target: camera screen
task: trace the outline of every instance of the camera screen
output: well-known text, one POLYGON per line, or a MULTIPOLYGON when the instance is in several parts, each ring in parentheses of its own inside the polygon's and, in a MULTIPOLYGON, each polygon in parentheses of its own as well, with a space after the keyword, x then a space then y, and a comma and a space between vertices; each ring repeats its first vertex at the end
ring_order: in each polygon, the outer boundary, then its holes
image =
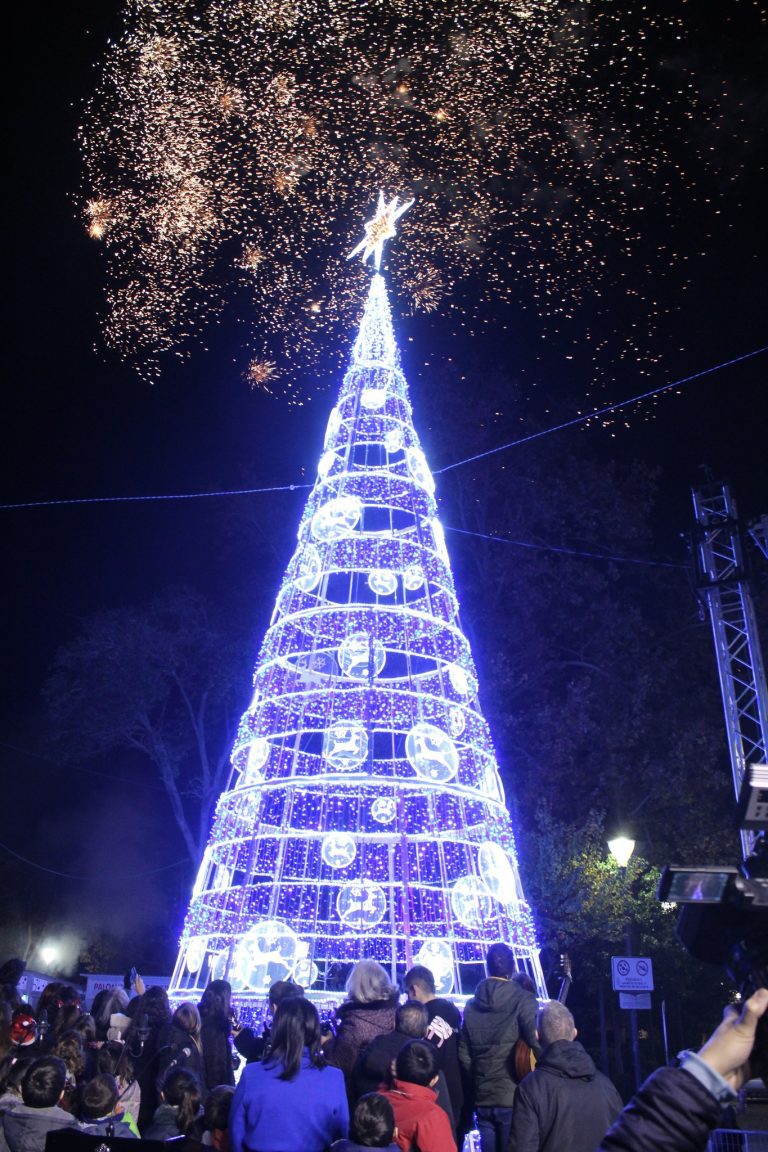
POLYGON ((672 874, 666 898, 670 901, 685 903, 692 902, 719 903, 722 899, 730 876, 730 872, 714 872, 690 870, 682 870, 672 874))

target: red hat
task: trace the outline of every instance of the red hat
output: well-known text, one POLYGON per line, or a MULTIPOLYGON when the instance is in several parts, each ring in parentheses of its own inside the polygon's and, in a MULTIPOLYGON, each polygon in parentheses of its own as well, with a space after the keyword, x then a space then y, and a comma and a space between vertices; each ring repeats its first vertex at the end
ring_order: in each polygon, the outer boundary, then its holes
POLYGON ((24 1046, 32 1044, 37 1040, 37 1023, 34 1017, 28 1010, 20 1009, 13 1013, 10 1032, 12 1042, 18 1046, 24 1046))

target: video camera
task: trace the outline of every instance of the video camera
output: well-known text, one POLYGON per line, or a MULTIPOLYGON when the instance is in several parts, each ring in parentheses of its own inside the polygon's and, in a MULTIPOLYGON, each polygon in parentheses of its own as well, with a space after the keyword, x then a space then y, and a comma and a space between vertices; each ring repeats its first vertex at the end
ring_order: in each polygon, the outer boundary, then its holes
MULTIPOLYGON (((740 867, 683 867, 668 864, 662 872, 657 891, 657 899, 679 904, 677 935, 688 953, 696 959, 723 966, 728 976, 737 986, 743 999, 759 987, 768 987, 768 791, 768 770, 763 766, 751 766, 745 777, 739 804, 741 827, 760 831, 753 853, 740 867)), ((755 1076, 768 1078, 768 1016, 760 1020, 752 1058, 755 1076)))

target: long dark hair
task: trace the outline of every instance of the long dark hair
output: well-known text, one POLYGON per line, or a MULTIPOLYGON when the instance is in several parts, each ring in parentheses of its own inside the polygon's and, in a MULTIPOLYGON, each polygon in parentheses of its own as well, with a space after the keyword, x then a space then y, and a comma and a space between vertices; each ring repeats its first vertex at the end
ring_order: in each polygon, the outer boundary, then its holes
POLYGON ((213 980, 205 988, 198 1006, 201 1018, 214 1019, 221 1023, 229 1024, 229 1019, 231 1003, 231 986, 226 980, 213 980))
POLYGON ((192 1134, 200 1111, 201 1099, 201 1090, 199 1082, 196 1076, 187 1069, 174 1069, 167 1074, 162 1084, 161 1090, 164 1101, 177 1109, 176 1122, 180 1132, 188 1136, 192 1134))
POLYGON ((326 1066, 322 1051, 320 1019, 315 1006, 309 1001, 301 997, 290 997, 278 1004, 272 1028, 272 1048, 264 1063, 265 1067, 283 1066, 278 1078, 292 1081, 299 1072, 305 1047, 309 1049, 309 1058, 312 1066, 321 1069, 326 1066))

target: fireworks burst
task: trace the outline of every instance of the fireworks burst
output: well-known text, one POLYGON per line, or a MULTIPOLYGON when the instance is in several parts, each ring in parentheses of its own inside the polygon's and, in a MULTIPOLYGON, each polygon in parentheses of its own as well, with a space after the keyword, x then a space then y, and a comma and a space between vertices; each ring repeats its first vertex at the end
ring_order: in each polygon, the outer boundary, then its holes
MULTIPOLYGON (((298 369, 310 373, 321 355, 342 349, 369 274, 345 259, 380 190, 417 203, 402 225, 404 240, 388 254, 398 292, 414 309, 437 310, 448 300, 468 316, 499 297, 512 300, 523 282, 543 316, 567 318, 584 291, 599 291, 610 254, 630 265, 640 233, 642 196, 665 162, 659 142, 659 111, 642 38, 630 43, 617 5, 597 14, 568 0, 425 0, 411 5, 401 0, 186 0, 131 0, 124 36, 112 45, 80 135, 85 160, 88 233, 104 245, 108 267, 105 341, 152 377, 164 352, 188 348, 225 304, 248 294, 248 357, 277 389, 299 402, 298 369), (473 291, 457 302, 457 290, 470 277, 473 291)), ((688 90, 663 99, 679 111, 696 97, 688 90)))

